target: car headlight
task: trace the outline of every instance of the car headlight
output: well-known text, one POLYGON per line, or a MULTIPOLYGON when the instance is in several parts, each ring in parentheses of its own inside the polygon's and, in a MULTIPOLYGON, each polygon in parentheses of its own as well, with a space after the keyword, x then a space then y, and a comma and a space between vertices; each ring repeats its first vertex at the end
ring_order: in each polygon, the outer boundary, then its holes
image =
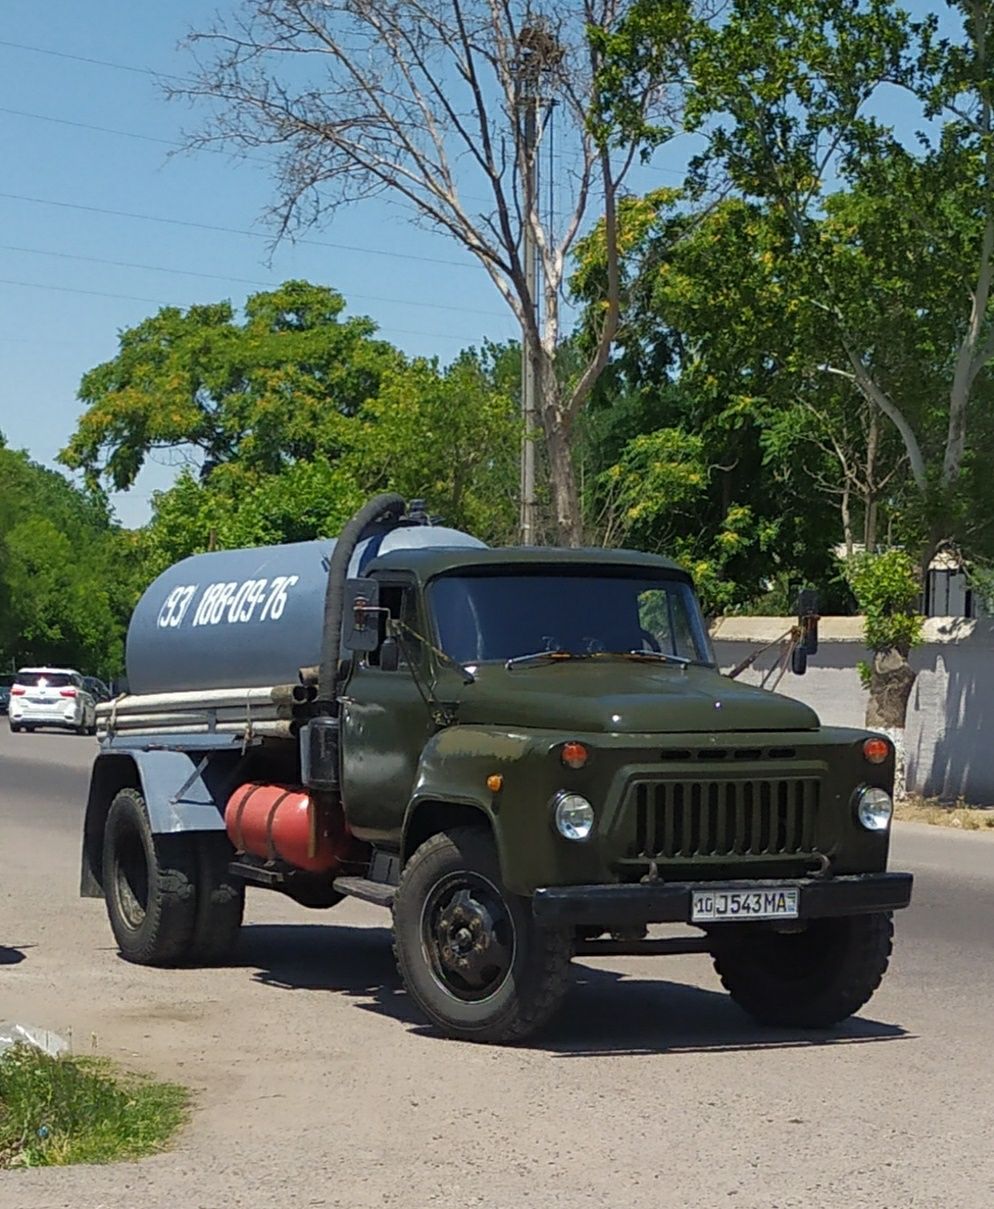
POLYGON ((593 807, 584 797, 576 793, 561 790, 554 799, 554 821, 556 829, 563 838, 576 841, 584 841, 589 837, 592 831, 595 819, 593 807))
POLYGON ((889 827, 893 812, 893 802, 890 794, 884 788, 864 787, 858 793, 856 799, 856 812, 859 822, 867 829, 873 831, 884 831, 889 827))

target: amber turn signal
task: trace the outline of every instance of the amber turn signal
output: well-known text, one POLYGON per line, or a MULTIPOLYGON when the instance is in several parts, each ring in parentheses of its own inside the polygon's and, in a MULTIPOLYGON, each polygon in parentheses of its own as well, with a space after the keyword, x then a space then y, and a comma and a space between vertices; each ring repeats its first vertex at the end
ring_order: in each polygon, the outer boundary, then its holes
POLYGON ((486 783, 489 790, 493 793, 499 792, 503 784, 503 777, 499 774, 491 774, 487 779, 486 783))
POLYGON ((865 741, 863 747, 863 753, 866 760, 872 764, 881 764, 887 759, 890 753, 890 745, 885 739, 879 738, 872 738, 865 741))
POLYGON ((562 749, 561 755, 562 763, 567 767, 573 769, 580 769, 584 767, 589 757, 588 749, 581 743, 573 741, 565 744, 562 749))

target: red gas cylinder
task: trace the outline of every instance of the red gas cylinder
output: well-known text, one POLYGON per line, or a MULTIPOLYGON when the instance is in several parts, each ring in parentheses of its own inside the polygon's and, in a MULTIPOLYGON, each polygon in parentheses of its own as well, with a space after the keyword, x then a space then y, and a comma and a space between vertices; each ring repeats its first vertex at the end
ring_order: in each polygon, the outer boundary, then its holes
POLYGON ((225 810, 225 823, 228 835, 237 850, 270 860, 279 859, 297 868, 311 872, 332 871, 346 859, 354 843, 339 809, 334 811, 317 803, 306 790, 298 786, 253 783, 240 786, 230 797, 225 810))

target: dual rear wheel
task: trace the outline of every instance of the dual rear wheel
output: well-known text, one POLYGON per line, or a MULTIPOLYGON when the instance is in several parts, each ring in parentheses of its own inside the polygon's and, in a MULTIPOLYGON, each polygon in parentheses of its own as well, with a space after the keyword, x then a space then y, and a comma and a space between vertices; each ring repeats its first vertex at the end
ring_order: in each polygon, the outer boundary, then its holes
POLYGON ((121 954, 129 961, 156 966, 217 964, 226 958, 235 944, 241 925, 244 905, 244 885, 227 873, 233 850, 224 832, 152 834, 143 797, 136 789, 119 790, 108 811, 103 840, 103 881, 105 901, 111 926, 121 954))

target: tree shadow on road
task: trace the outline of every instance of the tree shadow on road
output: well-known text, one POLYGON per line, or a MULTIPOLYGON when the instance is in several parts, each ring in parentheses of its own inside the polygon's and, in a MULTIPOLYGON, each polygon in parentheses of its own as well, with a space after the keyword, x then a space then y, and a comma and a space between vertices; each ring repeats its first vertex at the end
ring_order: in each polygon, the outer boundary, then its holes
POLYGON ((11 947, 0 945, 0 966, 17 964, 25 960, 26 954, 22 948, 15 947, 11 947))
MULTIPOLYGON (((661 978, 646 979, 576 962, 572 986, 562 1010, 543 1033, 524 1042, 525 1047, 565 1057, 675 1053, 714 1053, 875 1043, 912 1038, 905 1028, 857 1016, 830 1032, 757 1026, 726 994, 661 978)), ((280 989, 324 990, 357 1000, 360 1007, 408 1025, 414 1032, 434 1036, 402 987, 392 956, 389 929, 328 925, 253 925, 245 927, 236 963, 256 970, 255 980, 280 989)))

